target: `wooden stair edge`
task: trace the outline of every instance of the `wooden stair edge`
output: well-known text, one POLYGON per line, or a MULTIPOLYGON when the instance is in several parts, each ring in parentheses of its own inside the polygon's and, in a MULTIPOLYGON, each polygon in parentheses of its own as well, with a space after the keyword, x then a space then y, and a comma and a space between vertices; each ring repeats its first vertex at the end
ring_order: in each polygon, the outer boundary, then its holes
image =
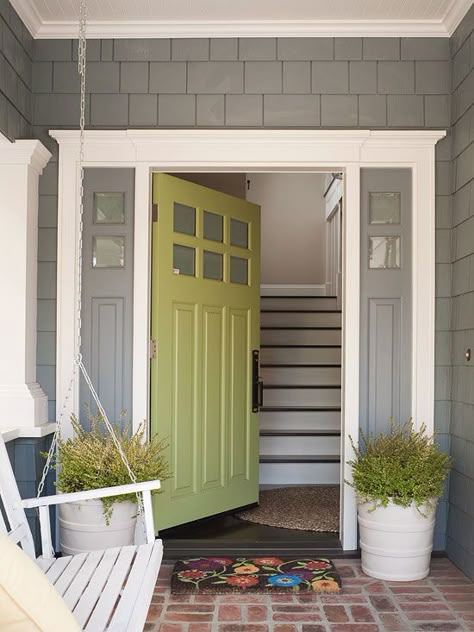
POLYGON ((305 455, 291 454, 289 455, 260 455, 259 460, 260 463, 299 463, 297 464, 306 463, 340 463, 341 459, 339 455, 305 455))

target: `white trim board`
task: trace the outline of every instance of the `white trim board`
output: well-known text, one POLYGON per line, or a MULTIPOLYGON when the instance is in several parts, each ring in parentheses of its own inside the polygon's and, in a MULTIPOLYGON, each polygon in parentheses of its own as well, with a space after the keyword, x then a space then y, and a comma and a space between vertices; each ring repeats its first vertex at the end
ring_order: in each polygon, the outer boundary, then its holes
POLYGON ((261 284, 261 296, 278 296, 282 295, 293 296, 324 296, 326 293, 325 284, 261 284))
MULTIPOLYGON (((150 300, 150 173, 154 171, 179 172, 214 171, 237 172, 344 171, 345 198, 343 264, 343 318, 342 401, 341 534, 344 550, 357 548, 357 518, 356 501, 353 489, 343 480, 351 480, 351 470, 346 461, 352 456, 349 436, 358 437, 359 424, 360 217, 360 171, 362 167, 383 168, 411 168, 413 175, 413 301, 412 414, 417 423, 425 422, 429 432, 434 428, 434 302, 435 189, 434 185, 435 143, 446 135, 443 131, 293 130, 94 130, 86 132, 84 154, 86 167, 136 167, 135 212, 133 372, 133 410, 135 425, 148 416, 149 388, 148 380, 149 368, 148 351, 150 300)), ((59 142, 57 345, 57 402, 64 401, 71 370, 77 333, 75 328, 76 284, 75 257, 78 225, 79 131, 55 130, 49 134, 59 142)), ((72 392, 70 412, 78 412, 78 384, 72 392)))
MULTIPOLYGON (((472 4, 472 0, 452 0, 443 19, 405 20, 384 19, 370 20, 316 20, 282 20, 260 19, 234 20, 179 20, 175 21, 141 20, 89 20, 87 27, 87 38, 204 38, 235 37, 450 37, 472 4)), ((35 39, 44 39, 77 38, 78 26, 77 21, 63 20, 46 20, 42 18, 35 5, 34 0, 9 0, 35 39)))

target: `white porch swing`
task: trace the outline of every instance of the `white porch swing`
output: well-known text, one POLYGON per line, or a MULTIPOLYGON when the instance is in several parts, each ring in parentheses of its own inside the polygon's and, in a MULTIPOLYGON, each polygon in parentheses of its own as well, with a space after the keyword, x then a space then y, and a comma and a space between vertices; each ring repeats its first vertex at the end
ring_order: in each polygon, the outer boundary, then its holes
POLYGON ((162 541, 155 538, 151 492, 160 488, 160 481, 137 482, 82 360, 81 349, 82 239, 83 215, 83 158, 85 115, 86 41, 86 0, 80 0, 78 67, 81 82, 80 101, 80 219, 77 268, 78 286, 77 319, 78 340, 75 359, 68 391, 60 413, 36 498, 22 500, 18 488, 3 439, 0 433, 0 496, 8 522, 8 529, 0 510, 0 533, 5 533, 34 560, 36 556, 33 538, 25 513, 26 508, 37 508, 39 513, 42 555, 35 561, 60 594, 81 628, 90 632, 117 631, 137 632, 143 629, 163 554, 162 541), (132 481, 131 484, 95 490, 41 497, 45 482, 57 444, 73 385, 80 373, 83 377, 132 481), (55 558, 52 543, 49 506, 71 502, 117 496, 130 493, 137 493, 138 523, 135 545, 55 558))

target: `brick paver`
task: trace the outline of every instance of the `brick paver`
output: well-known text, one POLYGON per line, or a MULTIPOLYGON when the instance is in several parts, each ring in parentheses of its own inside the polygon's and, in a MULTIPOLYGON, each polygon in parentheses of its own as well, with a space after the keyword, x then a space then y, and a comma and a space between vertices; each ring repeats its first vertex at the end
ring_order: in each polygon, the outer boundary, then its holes
POLYGON ((433 559, 431 575, 426 580, 406 583, 386 582, 372 579, 362 573, 359 560, 335 560, 336 566, 343 578, 343 593, 338 595, 291 594, 269 595, 262 594, 210 595, 172 595, 168 586, 173 564, 164 563, 156 586, 145 629, 149 632, 400 632, 438 632, 474 631, 474 584, 445 558, 433 559))

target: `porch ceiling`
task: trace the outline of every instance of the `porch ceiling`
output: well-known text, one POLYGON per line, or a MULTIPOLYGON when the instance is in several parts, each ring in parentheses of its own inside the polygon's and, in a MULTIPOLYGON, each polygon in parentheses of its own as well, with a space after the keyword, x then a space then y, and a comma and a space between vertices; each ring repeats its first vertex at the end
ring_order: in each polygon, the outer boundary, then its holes
MULTIPOLYGON (((229 0, 135 0, 89 0, 89 37, 199 37, 256 36, 450 36, 472 4, 472 0, 378 0, 335 0, 331 2, 324 0, 241 0, 237 2, 229 0)), ((80 0, 11 0, 12 4, 35 38, 74 37, 77 30, 77 19, 80 0)))

